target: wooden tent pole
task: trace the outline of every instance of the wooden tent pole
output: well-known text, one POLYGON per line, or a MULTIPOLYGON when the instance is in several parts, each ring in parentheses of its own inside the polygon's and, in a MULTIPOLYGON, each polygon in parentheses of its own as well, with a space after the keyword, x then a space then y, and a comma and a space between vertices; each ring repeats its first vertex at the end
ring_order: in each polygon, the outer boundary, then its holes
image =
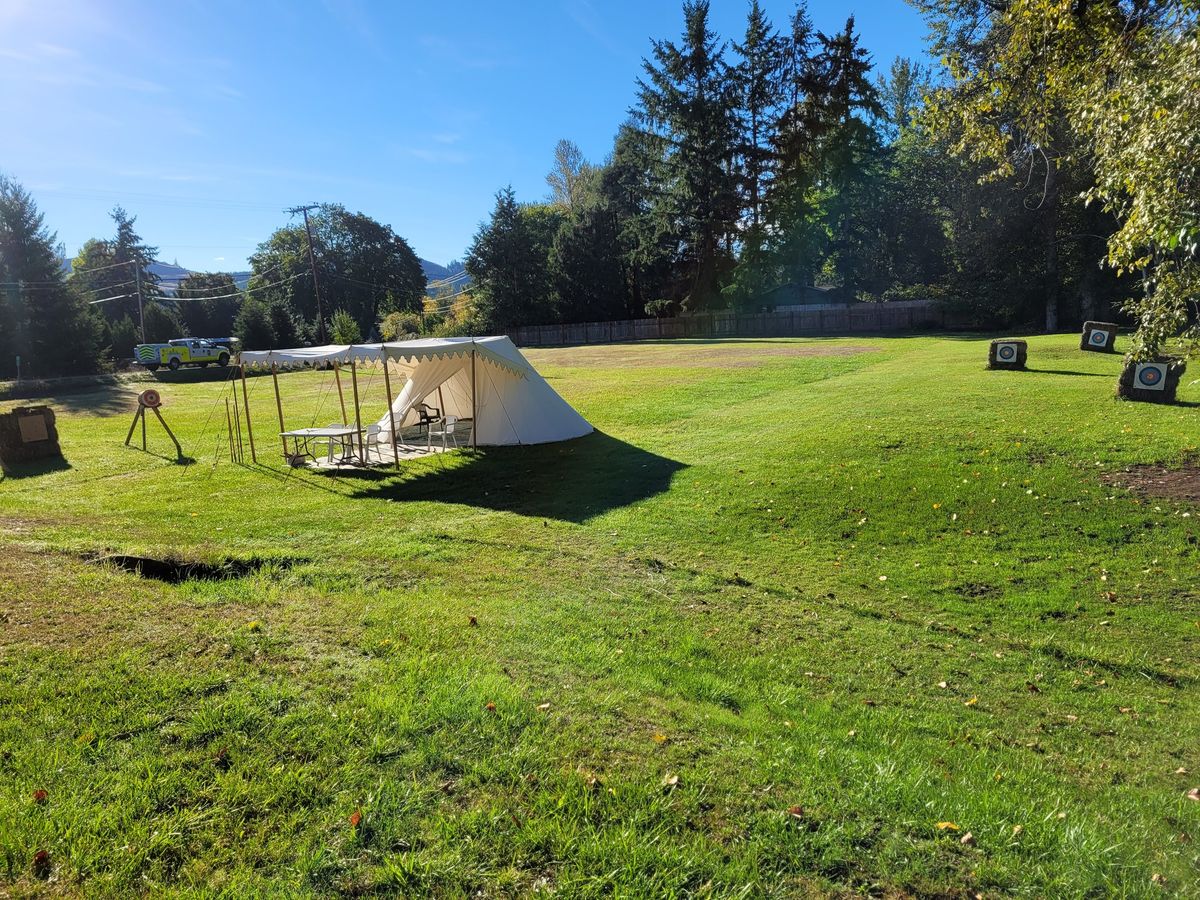
POLYGON ((365 451, 365 439, 362 431, 360 405, 356 371, 356 359, 352 357, 351 364, 351 370, 355 416, 356 432, 356 436, 359 446, 359 456, 360 460, 364 465, 366 464, 365 451))
POLYGON ((277 376, 277 365, 273 361, 272 366, 272 376, 278 416, 279 426, 281 434, 286 430, 284 423, 279 386, 277 376))
POLYGON ((396 431, 396 425, 394 417, 393 396, 391 387, 388 363, 388 359, 384 351, 382 360, 385 388, 389 410, 388 415, 390 426, 389 426, 391 441, 394 457, 394 463, 397 468, 399 467, 398 449, 396 431))
POLYGON ((340 363, 335 360, 334 368, 335 378, 337 385, 342 416, 342 425, 348 425, 345 402, 340 375, 340 363))
POLYGON ((253 463, 257 464, 256 452, 252 429, 250 409, 248 401, 248 396, 245 366, 241 364, 241 378, 243 398, 247 431, 253 463))
POLYGON ((236 385, 234 385, 231 392, 233 403, 234 426, 236 431, 237 449, 237 461, 239 464, 243 462, 243 450, 240 405, 238 401, 236 385))
POLYGON ((472 397, 472 426, 471 441, 473 453, 477 448, 477 437, 478 425, 476 387, 476 351, 473 345, 471 356, 471 375, 472 397))

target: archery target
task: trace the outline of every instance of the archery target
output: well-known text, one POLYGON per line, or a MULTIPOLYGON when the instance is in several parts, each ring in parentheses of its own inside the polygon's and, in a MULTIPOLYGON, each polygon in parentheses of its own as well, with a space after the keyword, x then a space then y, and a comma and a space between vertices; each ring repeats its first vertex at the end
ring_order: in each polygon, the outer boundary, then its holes
POLYGON ((142 406, 149 408, 157 408, 161 406, 161 397, 158 391, 153 389, 148 389, 140 393, 139 400, 142 406))
POLYGON ((1167 365, 1160 363, 1143 363, 1136 366, 1134 377, 1134 387, 1141 390, 1164 391, 1167 379, 1167 365))
POLYGON ((997 343, 995 354, 997 361, 1003 363, 1015 363, 1018 358, 1018 346, 1013 343, 997 343))
POLYGON ((1110 333, 1106 331, 1096 330, 1091 330, 1088 336, 1088 345, 1098 348, 1107 348, 1110 340, 1110 333))

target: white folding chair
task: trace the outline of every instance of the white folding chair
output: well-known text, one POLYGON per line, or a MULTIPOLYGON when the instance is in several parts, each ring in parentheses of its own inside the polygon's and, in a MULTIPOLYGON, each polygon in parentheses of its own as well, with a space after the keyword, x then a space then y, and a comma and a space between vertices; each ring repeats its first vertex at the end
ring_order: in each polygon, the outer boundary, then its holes
POLYGON ((448 450, 448 441, 452 441, 456 449, 459 447, 456 431, 457 416, 447 416, 431 424, 427 432, 427 449, 432 450, 432 438, 436 436, 441 438, 443 450, 448 450))

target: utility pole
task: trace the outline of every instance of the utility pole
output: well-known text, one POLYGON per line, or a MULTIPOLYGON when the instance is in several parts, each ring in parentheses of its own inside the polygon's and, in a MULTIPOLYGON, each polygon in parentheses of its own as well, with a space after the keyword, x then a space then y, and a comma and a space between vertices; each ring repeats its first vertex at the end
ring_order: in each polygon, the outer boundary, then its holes
POLYGON ((136 289, 139 309, 140 331, 142 344, 146 343, 146 336, 144 318, 144 311, 141 280, 141 269, 140 262, 135 258, 132 262, 135 267, 136 289))
POLYGON ((313 249, 313 241, 309 219, 309 211, 318 207, 315 203, 286 209, 292 215, 303 213, 308 245, 308 253, 313 280, 318 316, 319 339, 322 344, 326 343, 325 325, 319 290, 319 284, 313 249))

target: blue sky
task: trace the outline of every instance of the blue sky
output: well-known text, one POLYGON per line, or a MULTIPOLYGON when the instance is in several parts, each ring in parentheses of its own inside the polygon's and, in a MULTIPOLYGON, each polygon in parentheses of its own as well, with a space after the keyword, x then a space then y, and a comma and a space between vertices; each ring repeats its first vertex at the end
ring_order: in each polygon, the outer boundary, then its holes
MULTIPOLYGON (((591 160, 602 160, 634 97, 634 86, 651 37, 677 39, 682 27, 681 3, 670 0, 534 0, 530 2, 361 2, 357 0, 178 0, 158 3, 105 0, 0 0, 0 170, 25 184, 72 255, 86 238, 111 234, 108 212, 117 202, 137 216, 140 233, 169 261, 205 271, 242 269, 253 247, 289 219, 282 208, 306 202, 338 202, 388 223, 425 258, 441 263, 461 257, 499 188, 511 182, 521 200, 541 199, 556 140, 572 138, 591 160)), ((884 68, 897 55, 921 55, 925 30, 917 14, 900 0, 866 0, 852 4, 814 0, 809 11, 817 27, 832 32, 854 11, 865 45, 884 68)), ((713 25, 725 39, 741 36, 747 4, 741 0, 713 0, 713 25)), ((784 25, 795 4, 764 0, 775 24, 784 25)))

